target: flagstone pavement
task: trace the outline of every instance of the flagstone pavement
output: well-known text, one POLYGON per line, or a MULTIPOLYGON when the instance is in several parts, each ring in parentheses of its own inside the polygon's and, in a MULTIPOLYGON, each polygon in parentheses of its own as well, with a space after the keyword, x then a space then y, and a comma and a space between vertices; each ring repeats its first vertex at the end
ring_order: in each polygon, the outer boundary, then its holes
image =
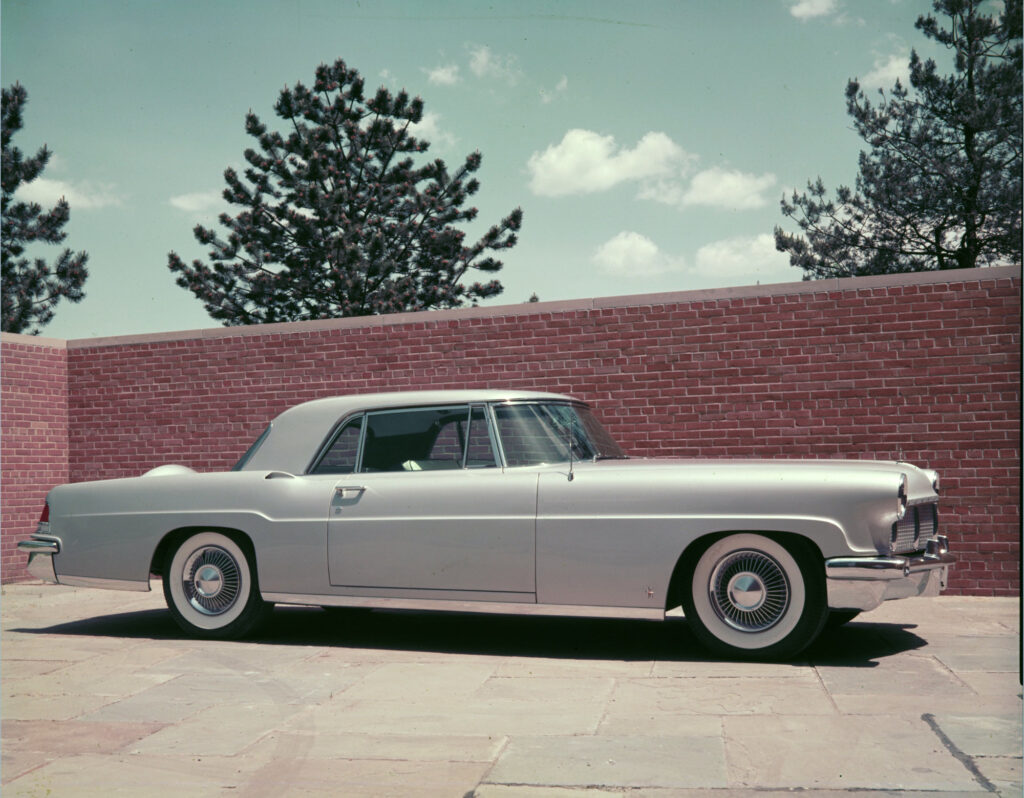
POLYGON ((947 597, 893 601, 824 636, 792 663, 729 662, 710 657, 699 647, 680 616, 663 623, 622 619, 581 619, 278 607, 266 631, 245 642, 199 641, 181 635, 164 606, 158 580, 151 593, 126 593, 31 584, 4 585, 0 599, 2 678, 2 792, 4 796, 346 796, 441 796, 487 798, 724 798, 743 795, 821 798, 909 795, 946 796, 1021 796, 1020 600, 1014 598, 947 597))

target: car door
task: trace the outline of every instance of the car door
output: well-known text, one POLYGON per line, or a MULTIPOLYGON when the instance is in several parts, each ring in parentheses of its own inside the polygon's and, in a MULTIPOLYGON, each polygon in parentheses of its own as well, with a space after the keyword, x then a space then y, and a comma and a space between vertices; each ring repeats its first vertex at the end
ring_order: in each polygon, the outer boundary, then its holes
POLYGON ((328 526, 328 562, 331 585, 376 595, 423 595, 422 591, 462 591, 469 593, 504 594, 502 600, 533 601, 535 589, 534 564, 537 473, 501 469, 484 405, 373 411, 342 429, 323 459, 341 471, 351 462, 352 472, 339 474, 330 507, 328 526), (350 462, 357 447, 357 461, 350 462))

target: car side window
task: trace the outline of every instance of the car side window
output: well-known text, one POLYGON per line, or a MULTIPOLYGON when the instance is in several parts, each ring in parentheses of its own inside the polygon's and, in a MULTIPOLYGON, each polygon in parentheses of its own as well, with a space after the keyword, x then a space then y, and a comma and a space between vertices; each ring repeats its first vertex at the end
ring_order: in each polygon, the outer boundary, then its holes
POLYGON ((533 404, 514 405, 494 407, 496 424, 508 466, 522 466, 561 462, 568 460, 568 448, 565 438, 552 422, 551 411, 533 404))
POLYGON ((495 467, 496 463, 485 416, 482 407, 457 406, 453 407, 387 411, 368 414, 361 470, 369 472, 447 470, 468 467, 495 467))
POLYGON ((358 417, 346 423, 337 434, 325 453, 311 472, 317 474, 335 474, 352 473, 356 470, 359 441, 362 424, 362 417, 358 417))

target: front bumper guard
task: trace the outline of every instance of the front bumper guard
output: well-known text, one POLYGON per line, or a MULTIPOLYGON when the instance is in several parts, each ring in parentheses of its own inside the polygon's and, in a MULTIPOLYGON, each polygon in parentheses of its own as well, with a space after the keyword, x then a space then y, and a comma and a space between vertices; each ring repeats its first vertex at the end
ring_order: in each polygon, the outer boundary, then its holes
POLYGON ((918 596, 936 596, 946 587, 949 567, 957 561, 948 551, 948 537, 939 535, 927 540, 924 553, 905 557, 844 557, 828 559, 825 564, 828 606, 833 609, 854 609, 863 611, 873 609, 888 600, 918 596))

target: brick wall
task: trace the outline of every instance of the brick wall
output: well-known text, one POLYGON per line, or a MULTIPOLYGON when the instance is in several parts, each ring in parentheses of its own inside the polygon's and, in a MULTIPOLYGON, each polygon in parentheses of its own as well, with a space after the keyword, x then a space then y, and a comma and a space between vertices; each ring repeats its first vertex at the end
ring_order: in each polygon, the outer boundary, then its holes
POLYGON ((0 572, 4 581, 25 576, 24 557, 15 550, 16 541, 34 530, 48 490, 55 485, 69 480, 68 431, 67 349, 64 341, 26 336, 4 334, 0 354, 0 511, 0 572))
POLYGON ((69 474, 74 481, 134 475, 164 462, 181 462, 200 470, 224 469, 236 460, 273 415, 298 402, 332 394, 409 388, 510 387, 567 392, 590 401, 628 451, 637 455, 904 458, 942 472, 942 522, 962 559, 950 587, 962 594, 1013 595, 1019 591, 1020 269, 990 269, 511 306, 121 338, 71 341, 67 343, 69 474))

